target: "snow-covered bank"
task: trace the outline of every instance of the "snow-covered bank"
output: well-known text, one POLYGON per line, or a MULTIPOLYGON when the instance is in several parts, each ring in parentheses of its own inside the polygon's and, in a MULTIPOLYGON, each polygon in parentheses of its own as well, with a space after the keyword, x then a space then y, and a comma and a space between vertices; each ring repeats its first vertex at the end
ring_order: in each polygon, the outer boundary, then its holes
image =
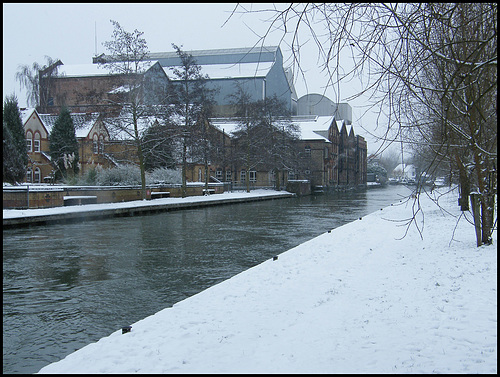
POLYGON ((39 219, 53 217, 69 218, 73 215, 107 215, 112 214, 114 210, 122 213, 126 211, 144 212, 148 210, 154 210, 163 207, 166 209, 178 206, 186 207, 204 204, 227 202, 243 200, 254 200, 277 197, 294 195, 285 191, 265 190, 261 189, 248 192, 244 191, 240 192, 228 192, 206 196, 191 196, 183 198, 168 198, 149 200, 141 200, 113 203, 106 203, 35 209, 3 209, 3 220, 26 219, 30 218, 39 219))
MULTIPOLYGON (((324 234, 281 254, 276 261, 269 260, 236 276, 133 324, 131 333, 122 334, 120 329, 109 336, 41 369, 40 373, 303 373, 497 373, 497 234, 493 235, 494 245, 475 248, 474 227, 462 218, 459 223, 422 195, 420 200, 425 211, 416 218, 425 238, 412 225, 405 237, 406 227, 402 221, 411 217, 413 201, 391 206, 324 234)), ((440 204, 453 215, 460 216, 455 193, 440 198, 440 204)))

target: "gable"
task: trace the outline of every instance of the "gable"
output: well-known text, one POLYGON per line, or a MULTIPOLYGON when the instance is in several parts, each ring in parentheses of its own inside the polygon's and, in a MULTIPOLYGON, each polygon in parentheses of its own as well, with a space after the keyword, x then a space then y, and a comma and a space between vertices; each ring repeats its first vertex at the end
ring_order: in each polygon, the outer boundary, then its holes
POLYGON ((49 133, 50 132, 45 126, 39 115, 35 109, 21 110, 21 115, 25 132, 25 134, 28 130, 32 132, 33 136, 37 131, 42 139, 48 139, 49 133))

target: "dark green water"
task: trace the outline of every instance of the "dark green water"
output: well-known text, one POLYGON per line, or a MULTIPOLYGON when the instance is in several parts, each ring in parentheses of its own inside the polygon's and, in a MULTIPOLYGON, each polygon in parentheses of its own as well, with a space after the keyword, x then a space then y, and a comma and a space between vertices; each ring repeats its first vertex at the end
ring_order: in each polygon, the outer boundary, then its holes
POLYGON ((70 353, 121 328, 155 313, 251 267, 325 232, 396 202, 411 192, 405 186, 389 186, 362 191, 211 207, 127 218, 115 218, 71 224, 62 224, 3 230, 3 373, 36 373, 44 366, 61 359, 70 353))

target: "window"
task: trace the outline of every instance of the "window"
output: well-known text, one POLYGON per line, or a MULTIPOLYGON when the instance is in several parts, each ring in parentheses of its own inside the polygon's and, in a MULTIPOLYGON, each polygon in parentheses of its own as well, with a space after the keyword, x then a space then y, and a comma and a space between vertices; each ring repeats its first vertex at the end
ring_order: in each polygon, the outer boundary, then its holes
POLYGON ((40 153, 40 135, 39 133, 35 133, 34 146, 34 152, 39 153, 40 153))
POLYGON ((93 139, 93 152, 94 154, 98 154, 99 152, 98 138, 96 134, 94 134, 93 139))
POLYGON ((256 176, 257 172, 255 171, 249 171, 249 178, 250 182, 256 182, 256 176))
POLYGON ((41 173, 39 168, 35 168, 34 173, 34 183, 41 183, 41 173))
POLYGON ((231 171, 229 170, 227 171, 226 172, 226 181, 230 182, 232 179, 231 171))
POLYGON ((33 151, 32 146, 32 134, 29 130, 26 135, 26 138, 27 152, 30 153, 33 151))
POLYGON ((99 140, 98 151, 101 155, 102 154, 104 153, 104 136, 102 135, 100 135, 99 140))
POLYGON ((311 157, 311 150, 310 146, 306 146, 304 151, 305 153, 305 157, 311 157))
POLYGON ((276 173, 274 169, 270 171, 269 172, 269 182, 271 183, 276 181, 276 173))
POLYGON ((202 170, 200 167, 198 170, 198 182, 202 182, 203 181, 202 178, 202 170))
POLYGON ((30 169, 28 169, 26 175, 26 182, 28 183, 32 183, 32 170, 30 169))
POLYGON ((221 181, 223 177, 223 173, 222 169, 217 169, 216 172, 216 179, 219 179, 217 180, 221 181))
POLYGON ((240 180, 241 182, 245 182, 246 180, 246 171, 244 170, 243 169, 240 173, 240 180))

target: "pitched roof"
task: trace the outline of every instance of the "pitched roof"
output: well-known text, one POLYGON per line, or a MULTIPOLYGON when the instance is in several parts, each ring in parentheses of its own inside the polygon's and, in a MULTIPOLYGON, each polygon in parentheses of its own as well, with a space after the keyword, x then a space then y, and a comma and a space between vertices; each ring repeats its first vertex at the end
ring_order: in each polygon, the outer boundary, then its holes
MULTIPOLYGON (((295 116, 291 118, 292 123, 297 126, 300 134, 299 137, 302 140, 316 140, 330 142, 327 137, 328 129, 334 117, 332 116, 295 116)), ((232 135, 238 128, 238 122, 236 118, 215 118, 210 121, 215 127, 229 135, 232 135)))
POLYGON ((297 125, 300 131, 300 140, 322 140, 327 142, 331 142, 328 139, 328 130, 334 118, 333 116, 298 116, 292 118, 293 123, 297 125))
POLYGON ((20 113, 23 126, 24 126, 26 122, 30 119, 31 115, 36 111, 35 108, 22 108, 21 110, 20 108, 20 113))
MULTIPOLYGON (((73 121, 77 138, 83 138, 87 137, 90 131, 96 122, 98 118, 99 114, 97 113, 86 114, 80 113, 71 113, 70 115, 73 121)), ((43 114, 39 114, 39 116, 47 130, 50 133, 59 115, 43 114)))
MULTIPOLYGON (((210 64, 200 65, 202 75, 207 74, 212 79, 230 78, 253 77, 265 77, 269 72, 273 64, 272 62, 255 62, 250 63, 240 63, 218 64, 210 64)), ((177 66, 170 66, 163 68, 169 78, 175 81, 173 77, 172 69, 181 68, 177 66)))
MULTIPOLYGON (((93 76, 100 76, 115 75, 120 73, 113 72, 108 68, 98 64, 81 64, 67 65, 63 64, 58 67, 58 71, 59 77, 70 77, 93 76)), ((143 66, 144 71, 145 71, 152 67, 157 61, 148 61, 143 63, 144 67, 143 66)))
MULTIPOLYGON (((279 46, 253 46, 255 47, 235 48, 216 49, 204 50, 197 50, 183 51, 186 53, 191 55, 195 58, 221 57, 222 56, 234 55, 243 56, 246 61, 260 62, 269 61, 273 61, 275 60, 268 57, 268 53, 274 54, 279 48, 279 46)), ((158 60, 162 61, 168 66, 167 60, 174 60, 178 57, 177 52, 159 52, 155 53, 149 53, 147 60, 158 60)), ((105 60, 112 61, 113 57, 111 55, 103 55, 94 58, 94 62, 98 60, 105 60)), ((216 64, 220 62, 213 62, 211 63, 201 63, 204 64, 216 64)), ((230 63, 237 63, 240 61, 236 60, 230 63)))

